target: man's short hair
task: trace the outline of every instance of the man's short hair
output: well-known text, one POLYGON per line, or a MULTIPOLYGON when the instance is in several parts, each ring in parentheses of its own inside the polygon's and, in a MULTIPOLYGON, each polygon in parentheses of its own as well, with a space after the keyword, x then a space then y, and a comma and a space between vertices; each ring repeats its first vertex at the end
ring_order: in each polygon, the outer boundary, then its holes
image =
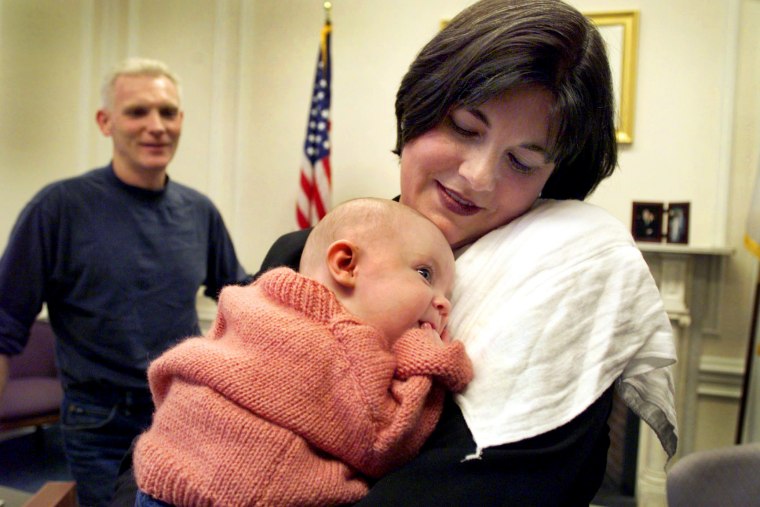
POLYGON ((139 76, 166 77, 176 86, 178 94, 181 100, 181 91, 180 82, 178 76, 172 72, 164 62, 152 59, 137 57, 131 57, 114 66, 104 78, 101 90, 102 107, 107 108, 111 105, 115 83, 119 76, 139 76))

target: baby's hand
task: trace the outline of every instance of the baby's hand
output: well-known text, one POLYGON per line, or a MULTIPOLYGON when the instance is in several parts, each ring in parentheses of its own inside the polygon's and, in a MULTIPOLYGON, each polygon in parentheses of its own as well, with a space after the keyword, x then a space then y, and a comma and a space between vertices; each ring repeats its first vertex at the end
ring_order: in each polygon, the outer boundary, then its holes
POLYGON ((430 323, 424 322, 420 325, 420 329, 425 330, 425 336, 429 338, 431 344, 437 345, 441 345, 449 340, 449 336, 446 328, 441 336, 437 332, 430 323))
POLYGON ((454 340, 444 327, 440 335, 431 324, 420 323, 417 331, 416 329, 404 334, 393 346, 397 361, 395 378, 405 380, 417 375, 431 376, 433 381, 441 384, 454 392, 461 392, 472 378, 472 366, 462 343, 454 340))

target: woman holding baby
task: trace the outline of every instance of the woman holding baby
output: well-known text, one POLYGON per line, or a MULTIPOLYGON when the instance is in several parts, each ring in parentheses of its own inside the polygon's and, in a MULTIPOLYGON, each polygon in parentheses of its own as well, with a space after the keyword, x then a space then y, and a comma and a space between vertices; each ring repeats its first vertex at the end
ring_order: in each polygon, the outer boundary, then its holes
MULTIPOLYGON (((676 361, 670 326, 649 270, 625 227, 603 210, 582 202, 617 166, 612 80, 602 38, 594 26, 574 8, 558 0, 481 0, 460 13, 421 50, 403 79, 396 98, 397 140, 395 151, 400 157, 400 201, 427 216, 444 233, 458 260, 449 332, 464 343, 473 364, 474 378, 464 393, 448 398, 440 422, 419 455, 407 465, 377 481, 360 505, 588 505, 602 483, 609 443, 607 422, 614 389, 656 433, 669 457, 675 452, 677 440, 670 365, 676 361)), ((299 231, 278 239, 262 265, 262 270, 281 265, 297 266, 308 231, 299 231)))

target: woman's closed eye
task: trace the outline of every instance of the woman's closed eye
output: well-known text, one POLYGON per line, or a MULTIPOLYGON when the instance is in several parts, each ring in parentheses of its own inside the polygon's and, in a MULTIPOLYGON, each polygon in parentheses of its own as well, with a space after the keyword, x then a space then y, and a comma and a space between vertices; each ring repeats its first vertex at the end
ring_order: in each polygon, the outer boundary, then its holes
POLYGON ((519 173, 528 174, 535 170, 535 168, 525 164, 512 153, 508 153, 507 156, 510 165, 512 169, 519 173))
POLYGON ((449 115, 447 119, 449 125, 454 132, 459 135, 465 138, 471 138, 476 137, 480 134, 477 131, 473 130, 468 126, 456 121, 453 116, 454 115, 449 115))

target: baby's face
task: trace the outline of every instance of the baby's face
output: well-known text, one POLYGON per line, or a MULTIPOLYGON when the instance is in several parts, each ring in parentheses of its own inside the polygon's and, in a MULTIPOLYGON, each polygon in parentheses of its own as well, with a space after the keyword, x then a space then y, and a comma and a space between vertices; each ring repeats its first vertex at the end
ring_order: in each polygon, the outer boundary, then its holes
POLYGON ((454 281, 455 262, 451 249, 441 232, 429 220, 413 215, 402 230, 392 230, 382 242, 367 252, 358 266, 361 288, 355 294, 361 301, 361 310, 357 316, 381 330, 392 342, 407 330, 428 324, 441 335, 448 321, 451 305, 449 300, 454 281))

